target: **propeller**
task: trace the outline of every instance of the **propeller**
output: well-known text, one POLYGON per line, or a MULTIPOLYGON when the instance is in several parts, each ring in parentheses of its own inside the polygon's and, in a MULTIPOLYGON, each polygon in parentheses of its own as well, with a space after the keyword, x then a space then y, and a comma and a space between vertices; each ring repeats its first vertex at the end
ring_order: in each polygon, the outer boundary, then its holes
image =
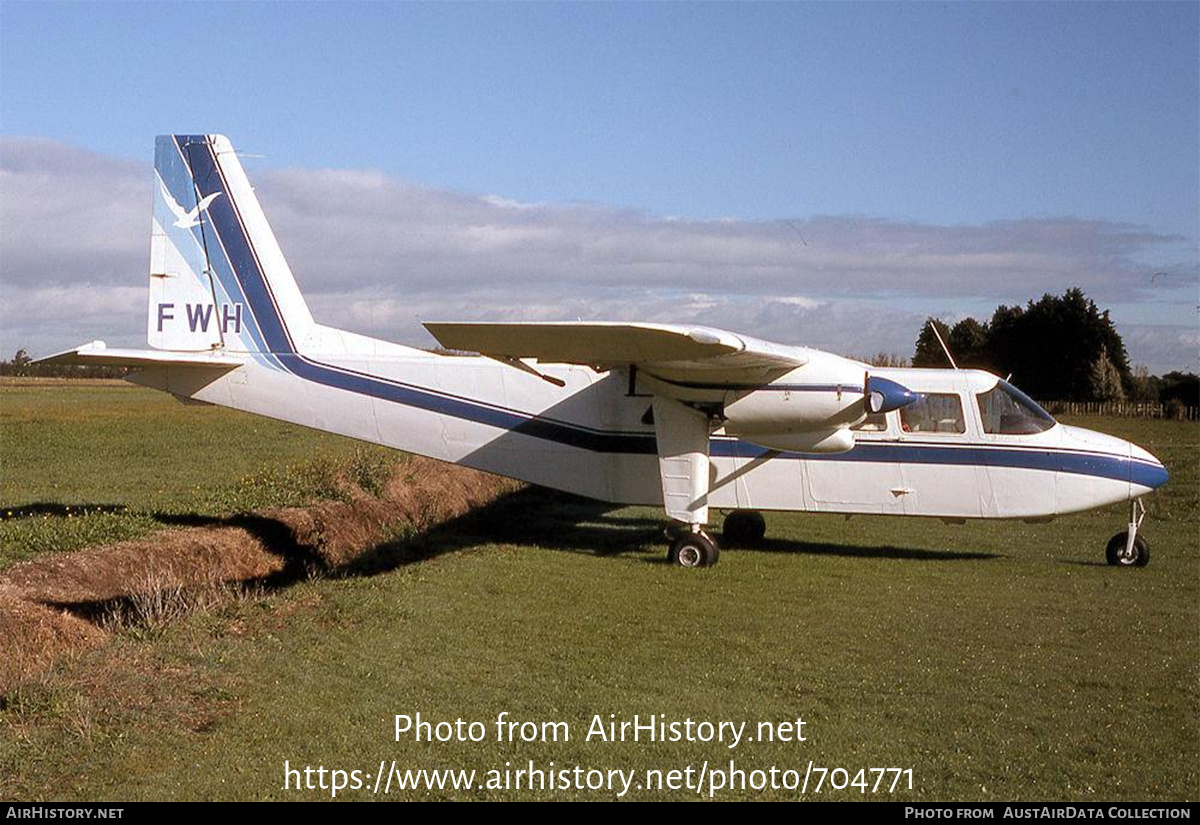
POLYGON ((873 414, 886 413, 903 407, 917 400, 919 396, 901 384, 895 381, 866 373, 864 381, 864 404, 868 413, 873 414))

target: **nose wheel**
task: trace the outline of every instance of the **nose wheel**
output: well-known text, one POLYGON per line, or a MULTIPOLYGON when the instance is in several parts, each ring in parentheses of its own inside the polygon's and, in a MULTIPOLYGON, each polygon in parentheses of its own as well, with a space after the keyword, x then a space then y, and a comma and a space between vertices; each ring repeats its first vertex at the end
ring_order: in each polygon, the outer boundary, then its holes
POLYGON ((1139 567, 1147 565, 1149 561, 1149 551, 1147 542, 1138 532, 1145 515, 1145 509, 1140 499, 1134 499, 1131 503, 1130 517, 1127 530, 1116 534, 1109 541, 1106 548, 1106 560, 1109 565, 1124 567, 1139 567))

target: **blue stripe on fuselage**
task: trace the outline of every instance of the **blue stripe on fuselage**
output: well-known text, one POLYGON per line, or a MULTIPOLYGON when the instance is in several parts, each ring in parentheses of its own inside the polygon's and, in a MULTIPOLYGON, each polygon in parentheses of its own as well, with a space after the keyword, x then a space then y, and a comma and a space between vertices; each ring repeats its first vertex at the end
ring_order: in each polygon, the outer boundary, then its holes
POLYGON ((975 445, 954 446, 924 443, 858 441, 853 449, 843 453, 829 454, 803 454, 780 452, 739 440, 714 439, 711 444, 711 455, 744 458, 779 457, 815 461, 825 461, 1001 467, 1061 472, 1107 478, 1119 481, 1130 481, 1154 488, 1165 482, 1167 473, 1159 466, 1112 455, 1041 448, 1015 448, 975 445))

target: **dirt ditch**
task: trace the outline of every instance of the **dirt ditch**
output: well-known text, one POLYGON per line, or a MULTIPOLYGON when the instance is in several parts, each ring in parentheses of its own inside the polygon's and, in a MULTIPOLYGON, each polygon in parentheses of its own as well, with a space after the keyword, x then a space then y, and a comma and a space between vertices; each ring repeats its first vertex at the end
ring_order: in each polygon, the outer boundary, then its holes
POLYGON ((41 557, 0 571, 0 692, 45 668, 60 654, 102 644, 111 631, 112 617, 134 604, 153 603, 167 593, 195 592, 248 582, 284 583, 312 573, 327 573, 350 567, 403 528, 421 532, 465 513, 517 488, 517 483, 473 470, 415 457, 400 466, 380 497, 354 488, 349 501, 325 501, 306 508, 272 508, 202 526, 161 531, 148 538, 41 557))

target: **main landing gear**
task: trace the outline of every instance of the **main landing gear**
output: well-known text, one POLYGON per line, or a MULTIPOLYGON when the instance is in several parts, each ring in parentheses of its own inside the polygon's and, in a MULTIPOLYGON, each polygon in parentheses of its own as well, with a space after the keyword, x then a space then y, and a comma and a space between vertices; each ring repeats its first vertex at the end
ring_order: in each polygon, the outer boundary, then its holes
POLYGON ((1108 565, 1126 567, 1147 565, 1149 561, 1149 551, 1147 541, 1137 533, 1145 516, 1145 508, 1140 499, 1131 500, 1130 517, 1127 530, 1114 535, 1107 544, 1106 557, 1108 565))
POLYGON ((734 510, 725 516, 721 535, 723 543, 729 546, 749 547, 761 543, 765 536, 766 530, 766 521, 760 512, 752 510, 734 510))
MULTIPOLYGON (((673 564, 689 568, 709 567, 718 563, 720 552, 716 540, 702 529, 700 524, 688 525, 675 521, 665 532, 671 543, 668 553, 668 560, 673 564)), ((761 542, 765 535, 766 525, 761 512, 747 510, 731 511, 725 518, 720 538, 726 546, 752 546, 761 542)))
POLYGON ((669 562, 687 568, 701 568, 714 566, 719 559, 719 549, 715 540, 701 529, 698 524, 689 526, 679 525, 673 530, 669 527, 667 533, 671 541, 667 556, 669 562))

